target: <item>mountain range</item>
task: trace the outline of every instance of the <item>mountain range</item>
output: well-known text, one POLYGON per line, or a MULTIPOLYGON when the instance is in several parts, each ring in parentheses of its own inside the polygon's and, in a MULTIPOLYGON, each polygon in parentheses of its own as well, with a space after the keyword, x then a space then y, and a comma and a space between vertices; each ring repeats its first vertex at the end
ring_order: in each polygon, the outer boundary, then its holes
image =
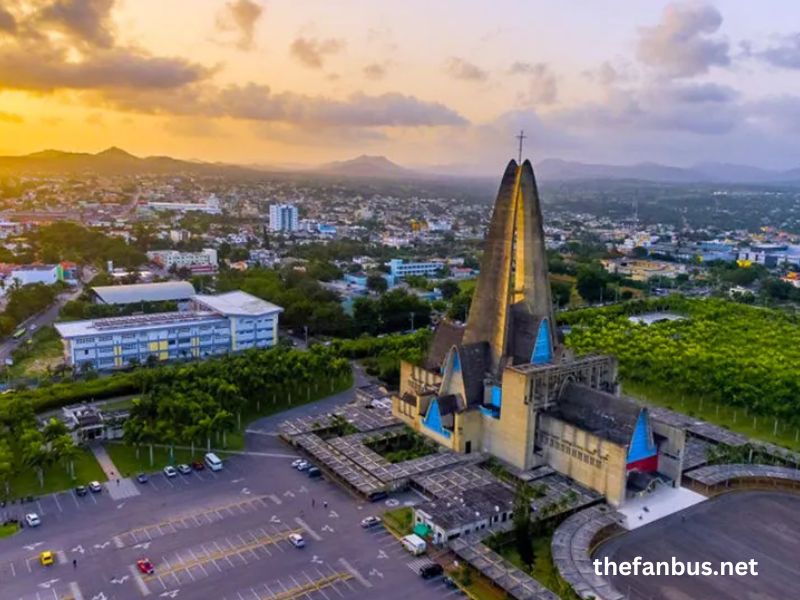
MULTIPOLYGON (((475 176, 478 171, 468 165, 449 165, 408 168, 398 165, 384 156, 362 155, 349 160, 331 162, 314 167, 302 166, 293 167, 249 166, 181 160, 165 156, 137 157, 117 147, 112 147, 96 154, 46 150, 22 156, 0 156, 0 174, 64 173, 69 174, 92 173, 100 175, 139 174, 152 173, 156 174, 185 173, 215 175, 243 175, 256 176, 265 172, 297 172, 342 177, 366 177, 387 179, 475 176)), ((736 164, 708 162, 689 167, 678 167, 646 162, 632 165, 615 165, 587 163, 557 159, 545 159, 535 165, 537 179, 545 181, 594 180, 638 180, 671 183, 733 183, 800 184, 800 168, 781 171, 736 164)))

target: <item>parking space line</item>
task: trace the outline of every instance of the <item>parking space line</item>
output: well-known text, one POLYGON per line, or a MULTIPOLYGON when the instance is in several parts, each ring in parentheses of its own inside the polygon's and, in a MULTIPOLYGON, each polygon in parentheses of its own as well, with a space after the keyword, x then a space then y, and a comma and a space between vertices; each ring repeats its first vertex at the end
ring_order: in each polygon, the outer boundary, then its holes
MULTIPOLYGON (((146 596, 150 594, 150 591, 137 570, 133 565, 129 565, 129 570, 132 576, 132 579, 142 595, 146 596)), ((76 600, 83 600, 76 596, 76 600)))
POLYGON ((339 558, 338 561, 357 581, 366 587, 369 588, 373 587, 371 582, 367 581, 345 558, 339 558))
MULTIPOLYGON (((314 581, 305 571, 301 571, 302 574, 308 579, 308 583, 310 583, 313 585, 314 581)), ((330 600, 329 596, 326 594, 322 588, 321 587, 318 591, 322 594, 325 599, 326 600, 330 600)), ((294 579, 294 577, 291 578, 294 579)))
POLYGON ((321 541, 322 537, 307 524, 303 519, 297 517, 293 520, 301 527, 316 541, 321 541))
POLYGON ((164 475, 164 479, 166 482, 170 487, 174 487, 174 484, 169 480, 171 479, 165 476, 164 475))
POLYGON ((83 595, 77 582, 73 581, 69 583, 69 587, 71 595, 74 600, 84 600, 83 595))
POLYGON ((39 509, 39 513, 40 515, 44 515, 46 514, 39 500, 36 500, 36 503, 39 509))
POLYGON ((76 508, 80 509, 80 503, 78 502, 77 495, 73 489, 70 494, 76 506, 76 508))
POLYGON ((52 494, 52 496, 59 510, 59 512, 63 512, 63 510, 58 499, 56 494, 52 494))

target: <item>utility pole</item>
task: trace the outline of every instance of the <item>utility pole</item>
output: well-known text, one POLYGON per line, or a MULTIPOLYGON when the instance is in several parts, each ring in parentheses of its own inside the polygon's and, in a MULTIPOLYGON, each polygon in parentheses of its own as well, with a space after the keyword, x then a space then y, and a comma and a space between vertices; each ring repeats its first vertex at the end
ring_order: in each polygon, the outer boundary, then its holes
POLYGON ((415 313, 413 312, 410 313, 411 330, 413 333, 414 329, 414 323, 415 313))
POLYGON ((306 349, 308 349, 308 326, 304 324, 305 342, 306 349))

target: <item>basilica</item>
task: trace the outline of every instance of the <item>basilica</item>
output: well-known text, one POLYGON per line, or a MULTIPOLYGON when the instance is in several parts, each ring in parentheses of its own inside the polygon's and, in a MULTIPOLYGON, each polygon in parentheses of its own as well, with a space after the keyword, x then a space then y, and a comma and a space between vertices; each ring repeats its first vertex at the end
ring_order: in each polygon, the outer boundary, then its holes
POLYGON ((598 355, 574 356, 564 345, 555 321, 549 281, 541 207, 532 165, 528 160, 520 164, 511 160, 503 175, 485 242, 478 281, 466 324, 443 321, 438 325, 425 360, 421 364, 402 363, 400 391, 392 398, 392 413, 414 429, 450 449, 461 453, 484 452, 522 471, 545 465, 604 495, 609 503, 619 507, 634 492, 654 480, 679 485, 686 434, 683 430, 650 418, 647 408, 619 395, 616 359, 598 355))

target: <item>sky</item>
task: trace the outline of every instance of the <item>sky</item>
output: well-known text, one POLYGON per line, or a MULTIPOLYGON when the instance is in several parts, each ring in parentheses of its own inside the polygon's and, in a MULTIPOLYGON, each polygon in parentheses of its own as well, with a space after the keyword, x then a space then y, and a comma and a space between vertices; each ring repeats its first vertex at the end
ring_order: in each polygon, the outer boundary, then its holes
POLYGON ((154 155, 245 164, 312 165, 364 154, 381 155, 406 166, 456 166, 493 174, 516 152, 515 134, 526 130, 525 155, 536 161, 549 158, 616 164, 653 161, 682 167, 704 162, 740 163, 776 169, 800 167, 800 8, 792 0, 691 2, 499 0, 371 2, 344 0, 0 0, 0 154, 23 154, 49 148, 93 153, 115 145, 141 156, 154 155))

